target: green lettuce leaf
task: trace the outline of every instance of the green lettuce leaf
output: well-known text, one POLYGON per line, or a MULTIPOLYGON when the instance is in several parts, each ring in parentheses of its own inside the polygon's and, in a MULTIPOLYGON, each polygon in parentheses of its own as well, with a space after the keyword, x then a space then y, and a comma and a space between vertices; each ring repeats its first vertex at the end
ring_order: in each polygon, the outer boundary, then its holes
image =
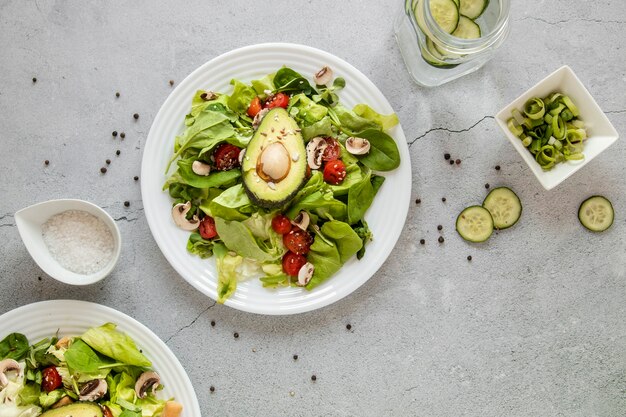
POLYGON ((251 87, 245 84, 238 80, 234 79, 230 82, 234 87, 233 92, 229 98, 227 103, 229 108, 234 112, 241 115, 246 113, 251 101, 255 98, 257 94, 255 90, 251 87))
POLYGON ((221 218, 227 220, 235 220, 239 221, 247 219, 252 212, 256 210, 253 206, 241 184, 238 184, 227 189, 209 203, 208 207, 208 211, 211 216, 215 218, 221 218))
POLYGON ((320 120, 308 126, 301 127, 301 132, 303 139, 307 142, 311 139, 318 136, 324 137, 327 136, 334 136, 335 133, 332 127, 332 123, 330 117, 326 116, 320 120))
POLYGON ((218 303, 223 303, 236 291, 238 277, 237 276, 236 269, 243 263, 243 258, 238 255, 232 256, 226 246, 220 243, 216 243, 214 247, 214 251, 216 258, 216 262, 218 274, 217 297, 218 303))
POLYGON ((199 233, 195 232, 190 234, 186 247, 189 252, 198 256, 203 259, 211 257, 213 255, 213 251, 214 241, 208 240, 203 239, 199 233))
POLYGON ((399 122, 397 115, 393 113, 389 115, 383 115, 375 111, 371 107, 366 104, 358 104, 353 108, 353 112, 358 116, 371 121, 375 123, 383 130, 387 130, 397 125, 399 122))
POLYGON ((80 339, 75 339, 74 341, 64 354, 65 360, 68 366, 73 373, 95 373, 99 372, 101 366, 106 365, 91 348, 84 342, 80 339))
POLYGON ((126 334, 116 330, 116 325, 112 323, 107 323, 102 326, 91 328, 82 335, 81 339, 96 351, 117 361, 129 365, 133 365, 141 367, 150 367, 151 363, 138 349, 134 341, 126 334))
POLYGON ((301 126, 304 125, 306 126, 322 120, 328 113, 328 108, 322 105, 317 104, 304 94, 298 94, 291 97, 289 105, 289 112, 301 126), (297 112, 293 110, 297 108, 297 112))
POLYGON ((248 227, 239 221, 228 221, 216 216, 215 221, 218 234, 226 247, 231 250, 244 257, 253 259, 261 263, 274 261, 282 256, 282 248, 270 248, 265 244, 263 249, 248 227))

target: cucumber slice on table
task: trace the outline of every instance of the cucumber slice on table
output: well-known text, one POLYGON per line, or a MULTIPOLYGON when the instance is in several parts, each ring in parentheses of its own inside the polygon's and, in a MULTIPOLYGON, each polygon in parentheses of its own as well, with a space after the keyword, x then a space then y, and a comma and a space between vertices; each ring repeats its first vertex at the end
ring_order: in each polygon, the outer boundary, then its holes
POLYGON ((453 33, 452 31, 453 36, 464 39, 477 39, 481 37, 481 30, 479 25, 472 20, 465 16, 461 15, 457 27, 453 33))
POLYGON ((601 232, 607 230, 612 225, 614 218, 614 211, 611 202, 603 196, 592 196, 584 201, 580 206, 578 214, 579 220, 584 227, 593 232, 601 232))
POLYGON ((470 206, 462 211, 457 218, 456 225, 456 229, 460 236, 464 239, 471 242, 484 242, 490 237, 494 228, 493 218, 488 210, 481 206, 470 206))
POLYGON ((482 14, 489 4, 489 0, 460 0, 460 4, 459 9, 461 14, 467 17, 472 20, 478 18, 482 14))
POLYGON ((517 195, 511 190, 505 187, 500 187, 494 189, 488 194, 483 203, 483 207, 489 211, 492 217, 495 228, 500 229, 505 229, 514 225, 520 218, 522 211, 522 205, 517 195))
MULTIPOLYGON (((430 0, 430 10, 433 17, 442 30, 448 33, 452 33, 457 27, 459 20, 459 10, 454 0, 430 0)), ((417 23, 424 33, 428 33, 424 29, 425 27, 423 14, 420 0, 415 4, 414 13, 416 17, 417 23)))

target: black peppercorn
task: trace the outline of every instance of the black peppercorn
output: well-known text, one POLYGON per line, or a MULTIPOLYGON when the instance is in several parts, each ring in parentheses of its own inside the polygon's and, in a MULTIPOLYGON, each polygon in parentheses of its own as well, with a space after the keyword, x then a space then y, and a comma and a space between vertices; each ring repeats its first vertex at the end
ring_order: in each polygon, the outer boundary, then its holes
POLYGON ((296 354, 293 355, 293 360, 298 360, 298 355, 296 354))
POLYGON ((139 179, 139 177, 138 176, 134 176, 133 180, 134 178, 134 181, 138 181, 139 179))
POLYGON ((445 153, 444 156, 445 160, 449 160, 451 157, 452 156, 448 153, 445 153))
POLYGON ((120 93, 118 92, 116 92, 115 95, 118 99, 120 97, 120 93))
POLYGON ((122 132, 120 134, 121 139, 124 139, 126 135, 124 134, 126 133, 122 132))
POLYGON ((133 116, 133 117, 136 121, 139 117, 139 114, 138 113, 134 113, 133 116))
POLYGON ((108 159, 105 161, 108 166, 111 162, 111 161, 112 160, 108 159))
POLYGON ((444 241, 444 240, 443 236, 439 236, 438 241, 439 243, 443 243, 444 241))
POLYGON ((470 255, 468 255, 467 258, 468 261, 471 261, 472 260, 472 256, 470 255))
POLYGON ((486 189, 489 189, 490 188, 490 184, 488 183, 486 183, 485 186, 486 189))
POLYGON ((118 157, 121 153, 121 151, 120 150, 116 150, 116 154, 118 157))
POLYGON ((311 378, 312 381, 316 381, 317 378, 316 375, 312 375, 311 378))
POLYGON ((40 275, 38 278, 39 281, 42 281, 42 277, 40 275))
POLYGON ((100 170, 100 172, 104 174, 105 173, 107 172, 107 168, 106 167, 102 167, 100 170))
POLYGON ((454 165, 454 160, 450 159, 452 160, 449 161, 450 165, 454 165))
POLYGON ((441 231, 443 228, 443 226, 442 225, 438 225, 437 228, 437 230, 441 231))
POLYGON ((347 330, 351 330, 352 327, 351 324, 347 324, 346 327, 347 330))
POLYGON ((36 83, 37 82, 37 78, 35 77, 33 77, 32 80, 33 83, 36 83))
POLYGON ((174 85, 174 80, 169 80, 169 85, 172 86, 174 85))
POLYGON ((415 200, 415 204, 420 204, 421 202, 421 198, 420 200, 419 198, 415 200))
POLYGON ((210 386, 210 392, 213 392, 211 393, 215 392, 215 387, 214 386, 210 386))
POLYGON ((50 161, 49 160, 45 160, 44 163, 45 165, 49 165, 50 161))
POLYGON ((496 165, 495 168, 498 172, 501 168, 499 165, 496 165))
POLYGON ((129 201, 125 201, 124 204, 125 207, 129 207, 130 206, 130 202, 129 201))
POLYGON ((446 198, 444 197, 442 197, 441 201, 444 202, 446 202, 446 198))
POLYGON ((118 133, 117 131, 113 131, 112 134, 113 137, 117 137, 118 133))
POLYGON ((425 243, 425 239, 420 239, 420 244, 424 245, 425 243))
POLYGON ((456 159, 455 163, 458 165, 462 164, 461 163, 461 160, 460 159, 456 159))
POLYGON ((236 331, 234 334, 234 338, 236 339, 239 338, 239 335, 236 331))

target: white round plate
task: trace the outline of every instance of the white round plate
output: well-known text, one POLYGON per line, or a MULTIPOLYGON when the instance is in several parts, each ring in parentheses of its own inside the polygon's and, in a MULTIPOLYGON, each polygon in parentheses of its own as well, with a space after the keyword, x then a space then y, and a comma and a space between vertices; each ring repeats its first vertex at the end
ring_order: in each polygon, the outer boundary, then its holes
POLYGON ((183 405, 183 417, 201 417, 199 405, 192 384, 183 367, 167 346, 149 329, 134 319, 114 309, 95 303, 73 300, 52 300, 30 304, 17 308, 0 316, 0 340, 14 332, 23 333, 28 339, 30 344, 36 343, 44 338, 53 336, 58 332, 59 337, 66 336, 76 336, 85 332, 88 328, 102 325, 108 322, 116 324, 119 330, 129 335, 152 363, 154 369, 161 377, 164 388, 158 394, 161 399, 173 398, 183 405))
MULTIPOLYGON (((165 168, 173 152, 174 138, 184 129, 184 117, 190 110, 192 97, 199 88, 219 92, 230 93, 233 87, 228 83, 234 78, 244 81, 257 79, 276 71, 283 66, 288 66, 311 80, 313 74, 326 64, 333 69, 335 77, 344 77, 347 86, 339 92, 340 102, 350 108, 359 103, 366 103, 379 112, 387 114, 395 112, 383 95, 369 79, 354 67, 336 56, 314 48, 293 44, 269 43, 240 48, 216 57, 200 67, 183 80, 163 104, 151 127, 145 147, 142 162, 142 195, 145 212, 152 233, 163 254, 180 275, 199 290, 216 300, 217 276, 214 259, 203 260, 186 252, 186 244, 189 233, 176 227, 171 218, 172 199, 161 189, 166 179, 165 168)), ((401 166, 392 172, 383 173, 386 180, 365 217, 374 235, 374 240, 368 244, 365 256, 360 261, 355 258, 347 262, 332 278, 310 291, 300 288, 283 288, 271 290, 262 287, 259 280, 251 280, 239 283, 235 293, 225 304, 240 310, 262 314, 284 315, 305 312, 326 306, 350 294, 370 278, 387 259, 402 231, 408 210, 411 190, 411 172, 409 150, 402 130, 399 125, 389 132, 397 142, 401 157, 401 166)))

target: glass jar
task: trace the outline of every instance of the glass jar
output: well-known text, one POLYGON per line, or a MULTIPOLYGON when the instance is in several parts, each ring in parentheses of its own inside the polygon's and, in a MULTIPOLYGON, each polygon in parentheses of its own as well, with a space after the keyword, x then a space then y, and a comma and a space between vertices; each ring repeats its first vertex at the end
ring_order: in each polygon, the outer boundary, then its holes
POLYGON ((394 24, 395 36, 407 68, 414 81, 422 86, 431 87, 440 85, 475 71, 485 64, 492 57, 496 50, 505 40, 510 30, 509 21, 510 0, 491 0, 475 22, 480 28, 481 36, 475 39, 463 39, 446 32, 438 24, 432 14, 430 3, 438 0, 405 0, 404 8, 394 24))

